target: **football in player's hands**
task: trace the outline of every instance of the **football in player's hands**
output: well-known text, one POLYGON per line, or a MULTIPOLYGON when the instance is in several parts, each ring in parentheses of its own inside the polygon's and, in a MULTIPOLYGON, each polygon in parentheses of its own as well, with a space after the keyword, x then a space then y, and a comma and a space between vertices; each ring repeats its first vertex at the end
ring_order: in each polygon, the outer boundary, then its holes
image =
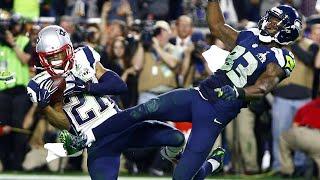
POLYGON ((51 96, 50 100, 50 104, 53 105, 58 102, 61 102, 63 99, 63 95, 64 91, 66 88, 66 82, 64 77, 60 76, 52 76, 51 78, 53 82, 52 89, 56 88, 57 86, 58 88, 51 96))

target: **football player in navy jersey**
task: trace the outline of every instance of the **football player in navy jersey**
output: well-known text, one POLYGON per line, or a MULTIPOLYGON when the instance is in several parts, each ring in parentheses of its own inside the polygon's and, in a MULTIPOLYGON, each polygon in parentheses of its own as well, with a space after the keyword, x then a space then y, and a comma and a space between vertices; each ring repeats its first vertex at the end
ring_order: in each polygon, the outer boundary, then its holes
MULTIPOLYGON (((204 179, 204 177, 217 168, 217 161, 210 159, 206 161, 213 145, 218 135, 230 121, 236 117, 241 108, 245 107, 250 100, 260 98, 272 90, 280 81, 289 76, 295 65, 293 54, 283 47, 292 43, 298 38, 300 33, 302 24, 300 16, 294 8, 286 5, 282 5, 271 8, 259 22, 259 27, 245 31, 238 31, 226 24, 219 5, 219 0, 208 0, 207 15, 207 19, 211 33, 216 37, 223 41, 227 48, 231 51, 226 60, 225 64, 216 72, 200 83, 199 87, 188 89, 180 89, 169 92, 152 99, 145 103, 126 110, 122 113, 117 114, 114 118, 104 122, 99 126, 92 129, 92 132, 78 136, 74 142, 75 143, 85 140, 87 145, 97 139, 102 138, 124 130, 129 127, 146 119, 154 119, 162 121, 187 121, 193 124, 190 137, 183 153, 180 158, 173 175, 173 179, 179 180, 198 179, 204 179)), ((164 149, 163 156, 173 161, 177 158, 174 153, 164 149)), ((85 146, 83 142, 81 146, 85 146)))
MULTIPOLYGON (((68 129, 76 134, 85 133, 89 130, 112 118, 117 114, 122 112, 108 95, 118 95, 127 90, 126 85, 116 73, 103 67, 100 62, 100 55, 92 48, 88 46, 81 47, 74 50, 68 34, 64 29, 55 25, 44 27, 39 33, 37 41, 36 50, 39 56, 41 65, 45 71, 41 72, 30 80, 27 89, 31 100, 39 106, 42 110, 51 124, 60 129, 68 129), (57 89, 53 84, 52 76, 62 76, 66 81, 66 88, 63 93, 63 102, 57 102, 53 105, 49 105, 51 96, 57 89)), ((88 147, 88 168, 91 179, 96 180, 110 180, 117 179, 120 163, 120 153, 129 148, 135 148, 169 146, 173 149, 180 149, 185 143, 184 136, 180 131, 161 122, 153 121, 145 121, 129 127, 124 130, 111 136, 98 139, 92 146, 88 147)), ((61 138, 63 142, 72 141, 70 134, 63 131, 61 138)), ((76 149, 70 147, 66 147, 67 154, 74 154, 76 149)))

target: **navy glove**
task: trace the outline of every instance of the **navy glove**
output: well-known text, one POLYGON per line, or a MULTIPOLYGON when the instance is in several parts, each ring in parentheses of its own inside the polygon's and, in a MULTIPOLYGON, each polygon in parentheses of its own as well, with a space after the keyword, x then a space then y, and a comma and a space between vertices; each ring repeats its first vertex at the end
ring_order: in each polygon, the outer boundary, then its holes
POLYGON ((224 99, 229 101, 232 100, 236 100, 239 96, 239 94, 236 87, 232 88, 231 86, 227 85, 223 86, 224 87, 214 89, 214 90, 216 93, 218 98, 224 99))
POLYGON ((40 109, 44 108, 49 104, 51 95, 59 88, 57 87, 52 87, 53 85, 53 81, 50 79, 48 79, 40 83, 39 88, 37 90, 37 99, 38 107, 42 108, 40 109))
POLYGON ((87 83, 86 83, 82 80, 76 77, 75 76, 75 80, 73 81, 67 81, 67 83, 72 83, 74 86, 70 89, 66 91, 64 95, 69 95, 73 94, 86 93, 88 92, 88 88, 87 83))

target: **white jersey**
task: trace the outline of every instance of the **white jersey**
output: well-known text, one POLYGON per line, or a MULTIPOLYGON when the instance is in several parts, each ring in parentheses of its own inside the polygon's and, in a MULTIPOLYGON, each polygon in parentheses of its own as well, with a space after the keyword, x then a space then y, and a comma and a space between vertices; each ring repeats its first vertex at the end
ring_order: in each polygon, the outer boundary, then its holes
MULTIPOLYGON (((96 96, 84 94, 78 94, 74 95, 64 96, 63 110, 65 113, 75 131, 79 132, 83 132, 89 129, 91 129, 97 126, 110 117, 117 113, 117 107, 108 95, 102 96, 96 96)), ((69 73, 65 75, 66 84, 66 88, 64 92, 65 94, 72 89, 74 85, 73 81, 78 78, 85 82, 91 81, 92 82, 97 83, 98 81, 95 75, 96 70, 95 69, 96 63, 100 61, 100 55, 92 48, 88 46, 83 47, 75 49, 74 63, 73 67, 69 73)), ((50 74, 45 71, 32 78, 38 84, 44 80, 51 77, 50 74)))
MULTIPOLYGON (((64 96, 64 102, 63 109, 69 120, 77 132, 81 132, 94 128, 113 115, 117 113, 115 104, 108 95, 102 96, 103 97, 83 94, 77 94, 79 95, 68 96, 64 96)), ((92 82, 97 83, 98 81, 95 75, 96 70, 95 69, 96 63, 100 61, 100 55, 92 48, 88 46, 77 48, 75 51, 74 63, 73 67, 70 72, 66 77, 66 88, 65 92, 68 92, 75 84, 69 82, 75 80, 75 78, 78 78, 85 82, 91 81, 92 82)))

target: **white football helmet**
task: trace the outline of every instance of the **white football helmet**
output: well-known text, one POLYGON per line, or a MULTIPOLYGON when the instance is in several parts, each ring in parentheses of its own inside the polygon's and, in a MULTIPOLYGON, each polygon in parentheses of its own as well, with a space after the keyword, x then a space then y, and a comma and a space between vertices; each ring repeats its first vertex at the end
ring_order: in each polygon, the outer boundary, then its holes
POLYGON ((73 61, 74 55, 74 51, 72 43, 69 35, 62 27, 55 25, 51 25, 42 29, 38 34, 37 42, 36 47, 36 51, 39 56, 41 64, 46 71, 53 76, 56 75, 61 75, 68 71, 72 68, 74 60, 73 61))

